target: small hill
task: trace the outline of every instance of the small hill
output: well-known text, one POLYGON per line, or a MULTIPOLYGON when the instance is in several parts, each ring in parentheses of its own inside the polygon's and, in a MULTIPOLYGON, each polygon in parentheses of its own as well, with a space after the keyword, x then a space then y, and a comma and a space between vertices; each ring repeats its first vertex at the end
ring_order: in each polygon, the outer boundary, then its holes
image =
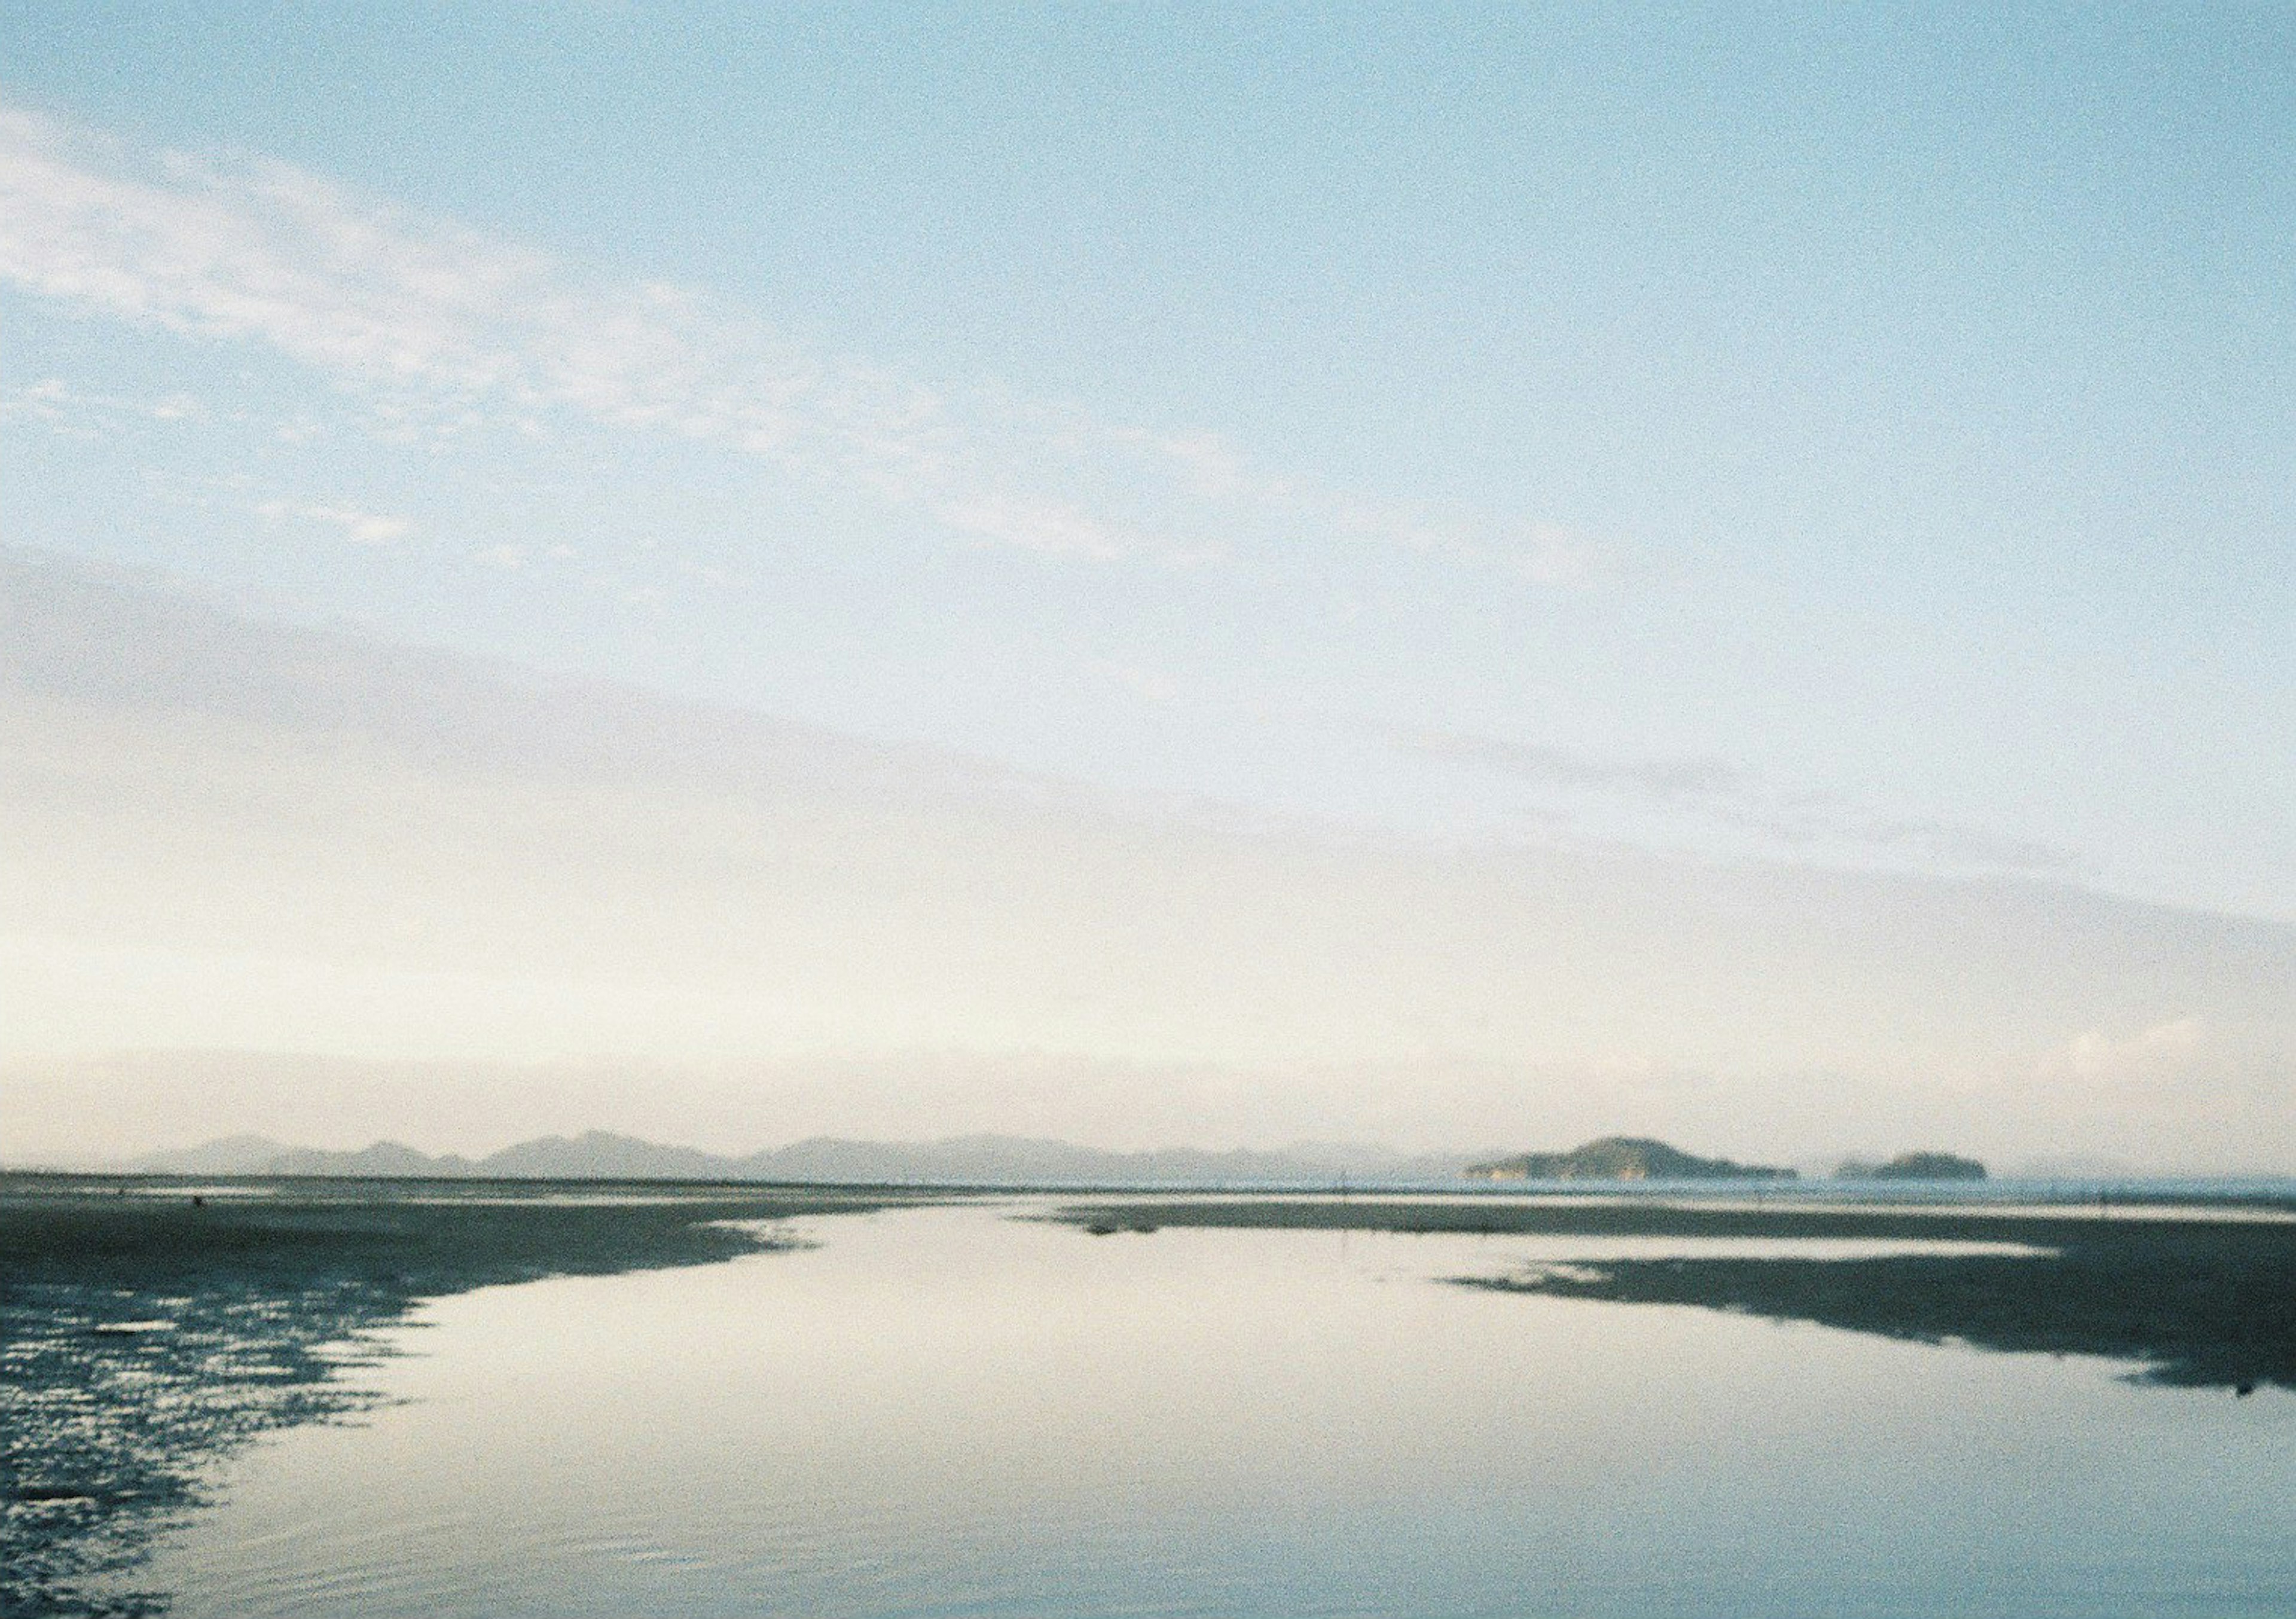
POLYGON ((1977 1160, 1942 1151, 1923 1150, 1902 1153, 1881 1165, 1854 1159, 1844 1162, 1835 1172, 1835 1179, 1870 1181, 1983 1181, 1988 1177, 1986 1166, 1977 1160))
POLYGON ((1567 1152, 1527 1154, 1468 1165, 1462 1173, 1477 1179, 1633 1182, 1675 1180, 1783 1180, 1797 1178, 1792 1169, 1739 1164, 1727 1159, 1702 1157, 1647 1138, 1608 1137, 1591 1141, 1567 1152))

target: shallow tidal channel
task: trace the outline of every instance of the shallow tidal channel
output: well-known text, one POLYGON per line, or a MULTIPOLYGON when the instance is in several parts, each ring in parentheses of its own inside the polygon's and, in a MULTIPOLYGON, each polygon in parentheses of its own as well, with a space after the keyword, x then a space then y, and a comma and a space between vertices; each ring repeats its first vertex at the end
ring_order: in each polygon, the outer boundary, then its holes
POLYGON ((230 1461, 259 1436, 287 1427, 349 1419, 390 1395, 364 1363, 400 1353, 403 1340, 385 1336, 422 1299, 547 1277, 709 1263, 775 1246, 790 1214, 867 1206, 853 1195, 735 1189, 654 1189, 308 1181, 217 1183, 0 1175, 0 1615, 9 1619, 74 1619, 165 1613, 170 1593, 150 1583, 146 1563, 157 1538, 216 1500, 230 1461))
MULTIPOLYGON (((1062 1200, 1012 1198, 781 1217, 792 1245, 664 1268, 516 1280, 454 1291, 364 1327, 332 1420, 276 1426, 222 1452, 201 1486, 213 1504, 178 1515, 126 1578, 188 1619, 247 1615, 2287 1615, 2296 1598, 2296 1394, 2143 1384, 2130 1361, 1989 1351, 1661 1300, 1639 1304, 1521 1288, 1672 1259, 1871 1263, 1952 1250, 1920 1239, 1230 1228, 1153 1217, 1060 1221, 1062 1200)), ((1972 1251, 2005 1263, 2029 1250, 1997 1241, 1972 1251)))

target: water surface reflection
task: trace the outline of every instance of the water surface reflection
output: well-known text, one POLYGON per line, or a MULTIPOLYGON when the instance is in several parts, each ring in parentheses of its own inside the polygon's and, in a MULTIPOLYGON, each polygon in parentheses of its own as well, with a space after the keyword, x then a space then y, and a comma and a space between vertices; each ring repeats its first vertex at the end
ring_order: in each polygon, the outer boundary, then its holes
POLYGON ((151 1572, 186 1615, 1702 1615, 2276 1613, 2296 1608, 2294 1399, 2130 1389, 2104 1364, 1932 1348, 1690 1308, 1623 1306, 1435 1285, 1435 1279, 1618 1255, 1617 1240, 1185 1229, 1103 1239, 985 1207, 939 1207, 815 1221, 816 1247, 715 1266, 491 1288, 426 1306, 405 1357, 376 1371, 397 1402, 359 1428, 292 1431, 239 1463, 226 1507, 196 1523, 151 1572))

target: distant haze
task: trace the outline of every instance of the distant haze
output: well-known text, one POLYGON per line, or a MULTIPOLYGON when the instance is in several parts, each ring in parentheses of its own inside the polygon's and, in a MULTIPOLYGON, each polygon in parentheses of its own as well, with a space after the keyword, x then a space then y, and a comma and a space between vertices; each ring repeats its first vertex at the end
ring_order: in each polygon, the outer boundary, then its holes
POLYGON ((2035 880, 1961 880, 1660 855, 1585 844, 1440 844, 1126 801, 934 754, 332 633, 271 628, 182 594, 16 552, 0 559, 0 696, 11 743, 4 802, 9 1154, 143 1150, 245 1128, 340 1148, 393 1135, 430 1150, 491 1149, 524 1134, 603 1127, 739 1152, 820 1132, 899 1137, 1011 1129, 1112 1146, 1273 1146, 1304 1137, 1379 1141, 1411 1149, 1562 1143, 1622 1129, 1754 1158, 1934 1142, 1997 1155, 2080 1149, 2177 1166, 2270 1167, 2292 1123, 2286 1063, 2296 929, 2133 904, 2035 880))
POLYGON ((460 1176, 498 1178, 787 1181, 1012 1185, 1268 1182, 1310 1186, 1452 1181, 1461 1171, 1459 1159, 1447 1155, 1412 1157, 1365 1149, 1303 1146, 1278 1151, 1166 1149, 1123 1154, 1043 1140, 983 1134, 916 1143, 884 1143, 819 1137, 749 1155, 719 1155, 595 1132, 526 1141, 474 1160, 459 1155, 429 1156, 393 1141, 347 1152, 288 1147, 266 1138, 236 1135, 117 1165, 133 1173, 187 1174, 460 1176))

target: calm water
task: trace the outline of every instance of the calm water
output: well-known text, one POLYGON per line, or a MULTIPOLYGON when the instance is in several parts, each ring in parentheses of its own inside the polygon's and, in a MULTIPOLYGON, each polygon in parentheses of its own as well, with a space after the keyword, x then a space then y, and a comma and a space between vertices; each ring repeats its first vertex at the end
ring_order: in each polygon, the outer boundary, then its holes
POLYGON ((1913 1345, 1691 1309, 1619 1306, 1443 1287, 1435 1279, 1627 1253, 1716 1251, 1681 1242, 1177 1230, 1102 1238, 1010 1217, 1013 1206, 926 1209, 811 1222, 817 1247, 700 1269, 495 1288, 431 1305, 376 1377, 400 1402, 359 1427, 298 1429, 242 1457, 225 1501, 173 1541, 150 1577, 189 1615, 2281 1615, 2296 1607, 2296 1398, 2132 1387, 2111 1364, 1913 1345))

